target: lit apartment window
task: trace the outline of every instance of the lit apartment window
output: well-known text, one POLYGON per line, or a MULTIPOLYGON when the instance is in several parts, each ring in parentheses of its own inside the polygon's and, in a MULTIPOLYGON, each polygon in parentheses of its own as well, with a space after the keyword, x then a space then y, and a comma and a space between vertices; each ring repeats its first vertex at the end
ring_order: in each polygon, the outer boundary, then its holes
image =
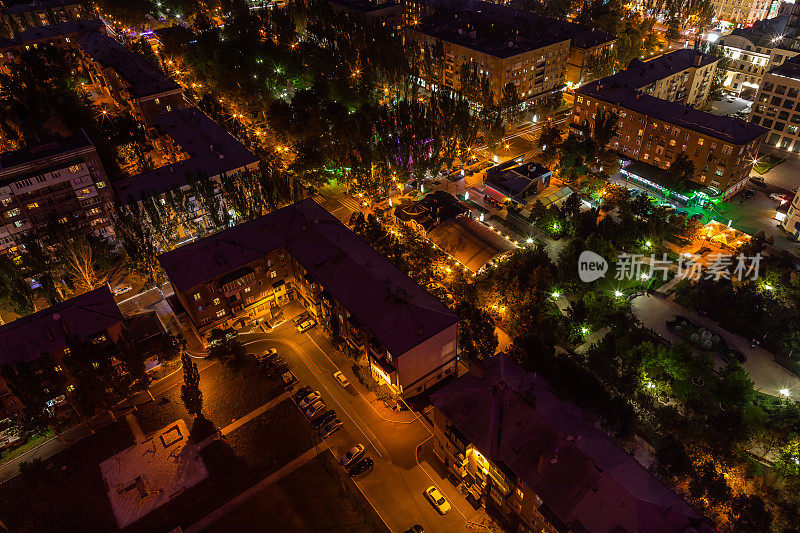
POLYGON ((2 205, 5 206, 9 205, 12 201, 12 199, 10 198, 6 198, 2 199, 2 205))
POLYGON ((246 293, 252 292, 251 291, 251 287, 246 287, 243 292, 246 293))
POLYGON ((23 224, 23 222, 18 220, 14 222, 14 226, 18 228, 22 226, 23 224))
POLYGON ((20 214, 20 210, 19 208, 15 208, 6 212, 6 217, 10 218, 16 216, 17 216, 20 214))
POLYGON ((68 347, 64 348, 64 353, 65 355, 69 355, 70 353, 70 349, 71 348, 68 347))
POLYGON ((194 300, 199 300, 201 297, 200 293, 195 293, 193 296, 194 300))
POLYGON ((98 181, 96 184, 97 189, 104 188, 106 184, 105 183, 104 181, 98 181))
POLYGON ((68 386, 67 384, 66 390, 69 392, 73 392, 75 389, 74 385, 70 384, 68 386))
POLYGON ((698 144, 702 146, 704 143, 704 139, 702 138, 698 138, 698 144))
POLYGON ((222 310, 219 310, 216 314, 217 318, 221 318, 221 317, 225 316, 226 312, 223 308, 222 310))
POLYGON ((220 298, 215 298, 213 301, 213 305, 219 305, 220 303, 220 298))
POLYGON ((58 372, 62 372, 63 370, 61 366, 60 365, 56 365, 54 368, 55 371, 58 372))
POLYGON ((63 217, 58 220, 58 222, 61 224, 63 224, 67 223, 68 220, 67 217, 63 217))
POLYGON ((34 209, 39 207, 39 206, 38 202, 34 202, 27 205, 28 210, 29 209, 34 209))

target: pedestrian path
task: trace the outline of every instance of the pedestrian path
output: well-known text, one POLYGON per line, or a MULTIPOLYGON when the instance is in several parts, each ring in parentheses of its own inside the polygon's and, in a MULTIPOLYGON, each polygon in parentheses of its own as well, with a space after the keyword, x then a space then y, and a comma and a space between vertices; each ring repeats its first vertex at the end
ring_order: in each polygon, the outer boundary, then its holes
POLYGON ((202 449, 216 440, 221 436, 227 435, 266 412, 270 410, 290 397, 289 391, 284 393, 264 404, 228 425, 220 429, 219 432, 205 439, 198 444, 198 449, 202 449))
POLYGON ((125 415, 125 420, 127 423, 135 440, 136 444, 142 442, 146 439, 146 437, 138 422, 138 421, 133 413, 129 413, 125 415))
POLYGON ((258 494, 263 489, 279 481, 300 468, 315 458, 321 453, 328 449, 327 447, 317 446, 308 450, 303 454, 232 499, 184 530, 187 533, 196 533, 204 530, 223 517, 244 503, 258 494))

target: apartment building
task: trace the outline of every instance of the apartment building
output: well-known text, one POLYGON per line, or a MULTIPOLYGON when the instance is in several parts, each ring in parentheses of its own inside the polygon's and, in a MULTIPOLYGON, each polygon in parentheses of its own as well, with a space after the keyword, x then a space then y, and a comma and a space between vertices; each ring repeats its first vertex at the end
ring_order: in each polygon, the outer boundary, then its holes
POLYGON ((796 40, 788 35, 788 15, 757 22, 750 27, 736 29, 731 33, 720 38, 717 44, 729 60, 724 82, 725 89, 734 93, 752 97, 758 89, 766 72, 780 65, 786 60, 800 53, 800 46, 796 40))
MULTIPOLYGON (((156 144, 171 162, 159 167, 132 177, 115 181, 112 185, 119 204, 123 206, 140 202, 145 198, 153 197, 162 201, 167 192, 179 189, 190 193, 193 176, 207 175, 218 183, 224 176, 247 170, 258 171, 259 159, 237 140, 196 107, 172 110, 154 118, 153 125, 157 138, 156 144)), ((197 223, 204 224, 206 214, 192 196, 189 201, 196 214, 197 223)), ((191 229, 180 225, 175 225, 173 229, 181 240, 191 235, 191 229)))
POLYGON ((626 86, 613 76, 583 86, 577 91, 571 127, 580 134, 591 135, 597 114, 614 113, 618 118, 618 129, 609 146, 619 152, 622 158, 644 162, 661 171, 668 169, 680 153, 684 153, 694 165, 694 182, 711 190, 713 195, 729 198, 744 188, 761 144, 767 133, 766 129, 738 119, 714 115, 679 103, 660 99, 626 86))
POLYGON ((499 3, 476 1, 470 3, 468 10, 485 20, 490 21, 510 35, 543 35, 558 41, 565 39, 570 39, 569 52, 565 77, 565 82, 568 87, 578 86, 583 83, 592 81, 590 67, 592 58, 602 58, 613 49, 616 37, 600 30, 564 20, 553 19, 525 10, 521 10, 499 3))
MULTIPOLYGON (((75 384, 62 362, 65 356, 69 354, 69 337, 74 336, 81 340, 90 342, 100 347, 107 357, 114 357, 115 346, 120 340, 124 331, 123 318, 108 287, 104 286, 92 291, 0 326, 0 373, 15 372, 20 365, 26 367, 37 375, 45 392, 52 397, 48 405, 53 408, 64 402, 75 390, 75 384)), ((9 385, 13 380, 11 375, 0 376, 0 419, 12 416, 24 407, 9 385)))
POLYGON ((726 22, 735 25, 748 25, 757 22, 774 15, 777 10, 776 0, 712 0, 711 4, 713 5, 716 20, 720 22, 726 22))
POLYGON ((439 87, 458 92, 461 88, 461 69, 464 64, 474 65, 480 77, 487 79, 496 103, 502 98, 504 88, 509 83, 513 83, 522 102, 529 103, 564 86, 567 62, 569 55, 569 39, 527 35, 510 35, 490 22, 468 12, 461 12, 452 17, 431 19, 409 28, 409 36, 422 47, 429 47, 435 50, 441 46, 443 53, 442 64, 422 83, 433 88, 439 87))
POLYGON ((764 152, 770 152, 781 157, 800 159, 800 56, 795 56, 779 66, 772 69, 764 76, 764 80, 757 94, 750 119, 752 124, 761 126, 769 130, 763 148, 764 152))
POLYGON ((113 208, 110 188, 96 149, 84 131, 72 136, 44 138, 21 149, 0 154, 0 252, 18 255, 21 235, 31 231, 47 243, 49 238, 48 225, 54 223, 64 226, 71 232, 90 233, 103 238, 112 238, 114 234, 112 216, 113 208))
POLYGON ((0 6, 0 19, 3 23, 2 27, 7 37, 12 37, 32 27, 52 25, 81 18, 87 18, 92 15, 80 0, 37 0, 26 4, 18 4, 6 6, 0 6))
POLYGON ((399 29, 401 25, 403 8, 399 3, 387 1, 385 2, 374 2, 367 0, 330 0, 330 4, 334 11, 345 13, 360 21, 367 26, 376 27, 387 27, 395 29, 399 29))
POLYGON ((690 531, 708 533, 715 531, 713 525, 683 499, 663 484, 591 423, 590 416, 574 405, 555 396, 541 377, 523 370, 508 355, 500 354, 471 368, 469 372, 430 395, 433 406, 434 453, 468 495, 468 499, 500 513, 510 521, 514 531, 552 533, 570 531, 576 532, 685 533, 690 531))
POLYGON ((786 217, 782 220, 780 225, 784 230, 793 235, 796 239, 800 239, 800 194, 796 194, 786 213, 786 217))
POLYGON ((20 61, 22 54, 26 51, 34 50, 46 47, 52 47, 64 49, 72 48, 80 37, 89 31, 98 31, 102 25, 98 20, 89 20, 79 19, 46 26, 36 26, 20 32, 14 39, 6 39, 0 38, 0 73, 8 74, 10 66, 13 62, 20 61))
POLYGON ((129 50, 119 42, 105 33, 97 31, 85 34, 77 42, 78 48, 84 59, 84 64, 90 77, 91 84, 110 96, 123 108, 127 108, 136 119, 148 127, 152 126, 153 120, 157 115, 187 106, 182 89, 176 82, 152 65, 143 57, 129 50))
POLYGON ((455 371, 457 362, 456 333, 459 317, 369 246, 313 200, 307 199, 160 255, 159 259, 191 324, 200 335, 207 336, 213 328, 234 326, 240 320, 268 320, 282 315, 282 308, 290 301, 299 301, 331 336, 340 338, 354 356, 367 358, 374 377, 405 396, 418 394, 455 371))

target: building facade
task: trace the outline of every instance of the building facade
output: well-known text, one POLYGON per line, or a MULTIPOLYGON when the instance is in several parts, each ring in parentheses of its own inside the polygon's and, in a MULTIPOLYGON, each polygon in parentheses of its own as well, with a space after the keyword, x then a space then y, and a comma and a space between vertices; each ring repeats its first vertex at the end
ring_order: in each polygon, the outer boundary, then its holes
POLYGON ((779 156, 800 159, 800 55, 785 62, 780 66, 772 69, 766 74, 757 94, 750 119, 753 124, 761 126, 769 130, 764 144, 763 150, 779 156))
POLYGON ((795 194, 795 196, 790 204, 786 213, 786 217, 781 222, 781 226, 784 230, 793 235, 796 239, 800 239, 800 194, 795 194))
POLYGON ((775 14, 777 10, 776 0, 712 0, 712 4, 715 14, 715 20, 736 25, 748 25, 762 20, 775 14))
POLYGON ((560 399, 551 393, 547 383, 538 375, 526 372, 509 357, 502 354, 472 367, 470 371, 432 394, 434 434, 434 452, 470 501, 494 509, 505 517, 513 531, 543 533, 608 531, 656 533, 714 532, 712 524, 592 425, 587 414, 571 403, 560 399))
POLYGON ((577 91, 571 127, 581 134, 591 135, 597 117, 611 112, 618 118, 618 128, 610 143, 610 147, 617 151, 625 159, 641 161, 662 170, 667 170, 682 152, 694 165, 693 181, 703 186, 712 188, 724 198, 729 198, 744 188, 767 130, 761 127, 738 119, 714 115, 674 101, 663 100, 626 85, 615 75, 584 86, 577 91))
POLYGON ((282 319, 284 306, 291 301, 300 302, 313 318, 335 339, 339 339, 356 360, 366 358, 375 379, 387 384, 398 393, 408 396, 418 394, 455 371, 457 360, 456 340, 457 316, 366 244, 310 198, 158 256, 173 285, 177 297, 191 324, 201 336, 208 336, 213 328, 233 327, 243 321, 282 319))
POLYGON ((758 22, 751 27, 737 29, 719 39, 718 44, 728 61, 723 87, 728 91, 738 94, 744 93, 751 98, 758 89, 766 72, 780 65, 788 59, 800 53, 796 40, 786 36, 788 17, 778 17, 758 22))
POLYGON ((114 237, 112 195, 106 175, 94 146, 85 132, 66 138, 52 138, 19 150, 0 154, 0 251, 14 255, 19 253, 20 238, 27 232, 31 232, 48 243, 48 225, 56 223, 65 227, 71 232, 88 233, 107 239, 114 237))
MULTIPOLYGON (((76 392, 76 385, 62 361, 70 352, 69 336, 74 336, 83 341, 88 341, 99 348, 98 352, 112 358, 124 332, 123 318, 107 285, 25 317, 19 318, 0 327, 0 373, 19 372, 24 368, 38 376, 40 385, 49 397, 48 406, 55 408, 76 392)), ((12 375, 0 376, 0 410, 0 419, 12 416, 24 408, 23 402, 14 394, 11 384, 14 380, 12 375)))
POLYGON ((92 15, 84 6, 80 0, 42 0, 24 4, 11 5, 7 7, 0 7, 0 19, 7 37, 13 37, 30 28, 51 25, 81 18, 87 18, 92 15))

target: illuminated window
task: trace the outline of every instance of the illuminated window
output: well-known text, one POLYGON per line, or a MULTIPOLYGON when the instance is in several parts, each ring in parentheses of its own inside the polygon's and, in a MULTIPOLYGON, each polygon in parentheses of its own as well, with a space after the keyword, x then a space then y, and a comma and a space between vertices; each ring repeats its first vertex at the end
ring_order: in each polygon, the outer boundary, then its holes
POLYGON ((10 210, 5 213, 7 218, 8 217, 10 218, 20 214, 20 210, 19 208, 15 208, 15 209, 10 210))
POLYGON ((34 202, 27 205, 28 210, 29 209, 34 209, 39 207, 39 206, 38 202, 34 202))
POLYGON ((63 217, 58 220, 58 222, 61 224, 63 224, 67 223, 68 220, 67 217, 63 217))
POLYGON ((219 310, 216 314, 217 317, 219 318, 223 317, 226 313, 227 312, 223 309, 221 310, 219 310))
POLYGON ((106 187, 105 186, 105 182, 103 181, 98 181, 96 184, 96 186, 98 189, 106 187))
POLYGON ((702 146, 704 143, 704 139, 702 138, 698 138, 698 144, 702 146))
POLYGON ((71 348, 68 347, 64 348, 64 353, 65 355, 69 355, 70 353, 70 349, 71 348))
POLYGON ((201 297, 200 293, 195 293, 193 296, 194 300, 199 300, 201 297))
POLYGON ((219 305, 220 304, 220 300, 219 298, 215 298, 213 301, 214 306, 215 305, 219 305))
POLYGON ((243 292, 246 293, 252 292, 251 291, 251 287, 246 287, 243 292))
POLYGON ((69 392, 73 392, 75 389, 74 385, 70 384, 68 386, 67 384, 66 390, 69 392))
POLYGON ((58 372, 62 372, 63 370, 61 366, 60 365, 56 365, 54 368, 55 371, 58 372))
POLYGON ((516 493, 517 497, 521 500, 524 498, 524 494, 520 488, 518 486, 516 489, 516 493))
POLYGON ((14 222, 14 226, 18 228, 22 226, 24 222, 19 220, 14 222))

